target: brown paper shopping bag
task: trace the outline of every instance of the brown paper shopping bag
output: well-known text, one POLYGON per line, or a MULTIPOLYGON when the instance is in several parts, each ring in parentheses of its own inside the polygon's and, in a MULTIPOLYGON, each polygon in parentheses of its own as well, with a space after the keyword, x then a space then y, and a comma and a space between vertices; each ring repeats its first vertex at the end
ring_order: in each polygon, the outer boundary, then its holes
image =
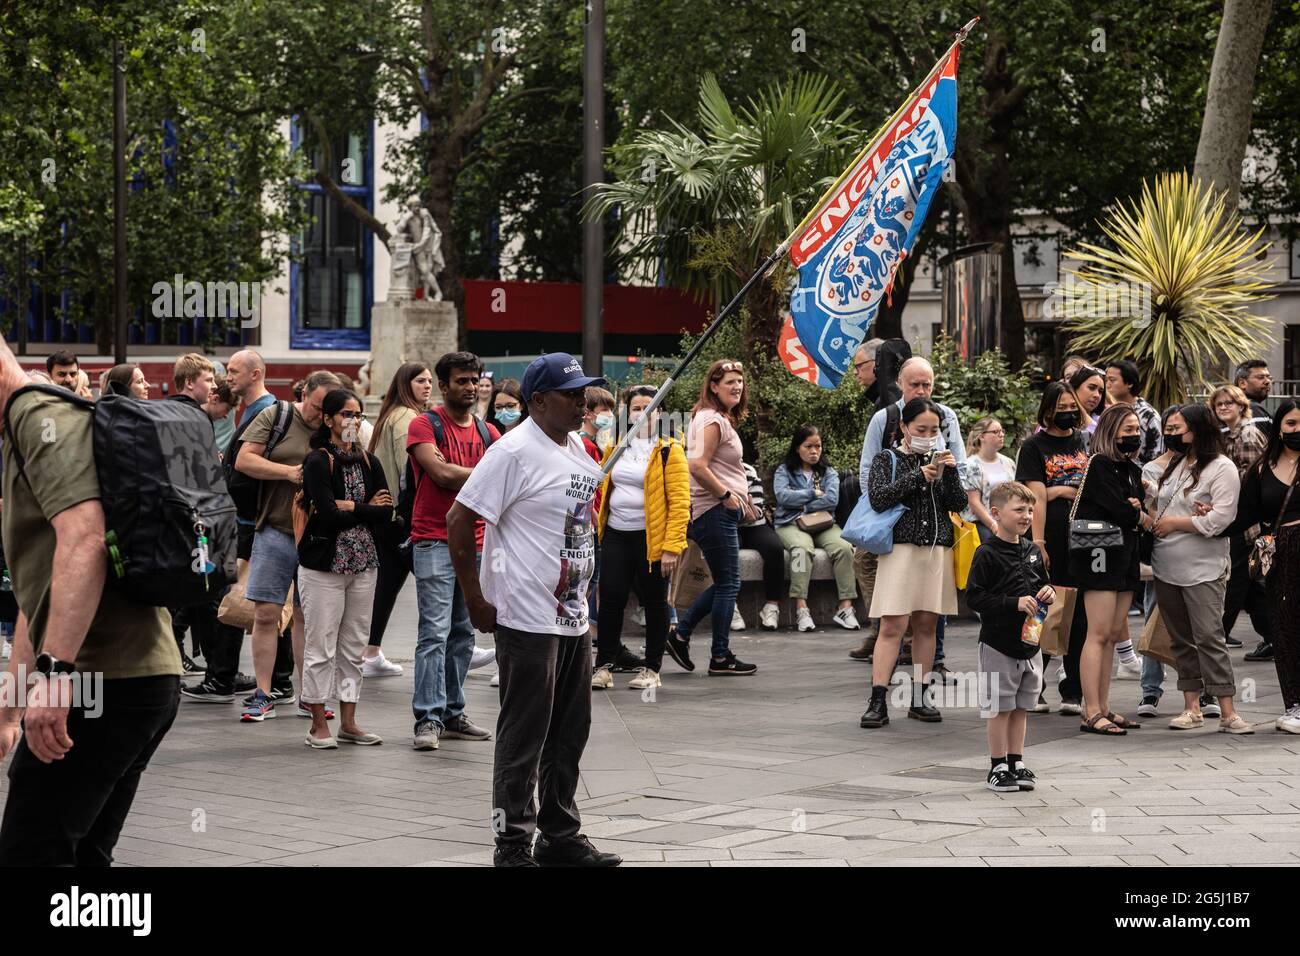
POLYGON ((1039 650, 1045 655, 1064 657, 1068 653, 1072 623, 1077 597, 1077 590, 1072 587, 1052 585, 1057 597, 1050 606, 1043 624, 1039 650))
MULTIPOLYGON (((248 631, 253 629, 255 604, 244 597, 249 573, 249 563, 241 559, 238 563, 238 578, 221 600, 218 612, 218 619, 221 623, 248 631)), ((288 599, 281 613, 280 632, 284 631, 292 619, 293 607, 293 585, 291 585, 288 599)))
POLYGON ((698 596, 712 584, 712 577, 703 553, 699 546, 692 541, 679 560, 672 576, 669 589, 668 602, 680 612, 686 611, 698 596))
POLYGON ((1143 628, 1137 649, 1139 654, 1152 657, 1164 664, 1175 666, 1175 660, 1172 647, 1172 637, 1162 618, 1159 607, 1156 607, 1143 628))

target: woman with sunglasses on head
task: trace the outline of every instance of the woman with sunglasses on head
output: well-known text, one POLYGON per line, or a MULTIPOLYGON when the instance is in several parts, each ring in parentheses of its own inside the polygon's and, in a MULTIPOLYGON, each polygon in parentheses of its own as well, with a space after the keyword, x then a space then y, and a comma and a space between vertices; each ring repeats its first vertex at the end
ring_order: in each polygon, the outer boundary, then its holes
POLYGON ((1275 668, 1278 675, 1285 713, 1274 722, 1277 730, 1300 735, 1300 493, 1294 493, 1300 467, 1300 405, 1295 398, 1283 399, 1273 416, 1268 446, 1262 458, 1245 473, 1236 519, 1227 531, 1230 536, 1261 524, 1260 537, 1255 541, 1253 559, 1264 582, 1270 604, 1275 668))
POLYGON ((304 743, 315 749, 336 749, 339 741, 362 745, 382 744, 380 736, 365 731, 355 721, 362 680, 362 656, 368 640, 379 562, 375 531, 391 520, 393 502, 379 458, 364 451, 357 439, 362 415, 360 402, 352 392, 336 388, 324 396, 322 423, 310 439, 312 451, 303 462, 303 493, 295 505, 295 527, 305 520, 298 543, 299 566, 297 578, 305 625, 301 700, 311 710, 312 724, 304 743), (325 704, 332 698, 340 701, 340 726, 337 738, 329 733, 325 704))
MULTIPOLYGON (((433 388, 433 377, 429 367, 417 362, 407 362, 397 369, 384 396, 368 445, 368 451, 378 459, 386 477, 398 491, 399 498, 405 485, 407 457, 406 441, 410 423, 428 407, 433 388)), ((403 674, 403 666, 388 661, 380 648, 397 598, 411 572, 399 548, 409 535, 409 529, 399 520, 375 528, 375 541, 379 556, 379 563, 368 645, 365 650, 363 668, 365 678, 396 676, 403 674)))
POLYGON ((1100 416, 1105 407, 1106 389, 1105 371, 1090 365, 1084 365, 1076 371, 1069 381, 1070 385, 1076 396, 1083 414, 1084 425, 1083 430, 1089 434, 1093 433, 1100 416))
POLYGON ((1224 586, 1229 568, 1229 541, 1222 535, 1235 518, 1241 483, 1235 464, 1223 454, 1219 425, 1208 405, 1189 403, 1170 416, 1171 432, 1164 441, 1175 455, 1159 478, 1157 487, 1152 564, 1158 606, 1170 635, 1185 710, 1170 722, 1171 729, 1184 730, 1202 728, 1205 717, 1219 717, 1221 733, 1252 734, 1254 729, 1234 711, 1235 680, 1223 633, 1224 586))
POLYGON ((1000 452, 1005 443, 1005 430, 996 418, 986 417, 976 422, 969 434, 968 443, 971 453, 967 456, 962 481, 968 500, 967 506, 961 513, 962 518, 976 524, 981 544, 996 536, 997 528, 988 507, 989 493, 997 484, 1015 479, 1016 464, 1000 452))
POLYGON ((1141 471, 1135 460, 1142 444, 1141 425, 1133 405, 1117 404, 1105 410, 1099 418, 1090 447, 1091 454, 1069 517, 1067 546, 1071 577, 1078 583, 1078 602, 1084 605, 1087 621, 1087 635, 1080 657, 1080 677, 1085 701, 1081 731, 1119 737, 1141 725, 1109 710, 1109 694, 1116 644, 1128 638, 1128 610, 1141 578, 1137 531, 1150 528, 1154 521, 1145 511, 1141 471), (1094 524, 1095 543, 1088 544, 1074 527, 1076 521, 1094 524))
POLYGON ((710 366, 703 380, 700 396, 695 404, 688 433, 687 454, 691 491, 691 521, 689 537, 701 547, 713 578, 713 584, 701 593, 667 638, 667 651, 676 663, 691 672, 696 667, 689 654, 689 640, 696 625, 706 616, 711 616, 712 640, 709 669, 711 676, 749 676, 758 669, 737 659, 730 649, 729 632, 740 586, 738 522, 754 516, 743 467, 743 449, 736 427, 746 414, 748 397, 743 366, 739 361, 717 360, 710 366))

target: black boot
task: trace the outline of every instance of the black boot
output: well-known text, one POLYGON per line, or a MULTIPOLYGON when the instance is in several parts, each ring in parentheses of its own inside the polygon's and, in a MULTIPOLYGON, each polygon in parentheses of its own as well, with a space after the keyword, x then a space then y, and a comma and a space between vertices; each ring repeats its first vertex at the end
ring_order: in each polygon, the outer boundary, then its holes
POLYGON ((889 721, 887 706, 887 696, 888 690, 887 686, 873 685, 869 707, 860 720, 860 726, 864 728, 877 728, 887 725, 889 721))
POLYGON ((940 712, 934 707, 927 703, 926 698, 927 684, 920 683, 913 681, 913 702, 908 712, 908 717, 926 722, 938 722, 942 720, 940 712))

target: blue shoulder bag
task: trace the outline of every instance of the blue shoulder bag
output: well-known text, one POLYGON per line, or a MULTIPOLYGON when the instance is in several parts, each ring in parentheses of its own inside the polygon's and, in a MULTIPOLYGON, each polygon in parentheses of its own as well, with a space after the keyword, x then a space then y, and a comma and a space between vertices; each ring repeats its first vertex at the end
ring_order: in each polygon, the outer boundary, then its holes
MULTIPOLYGON (((893 530, 906 508, 901 502, 882 512, 874 510, 870 503, 869 494, 864 490, 842 530, 841 536, 854 546, 874 554, 882 556, 891 552, 893 547, 893 530)), ((891 482, 896 480, 897 456, 891 449, 891 482)))

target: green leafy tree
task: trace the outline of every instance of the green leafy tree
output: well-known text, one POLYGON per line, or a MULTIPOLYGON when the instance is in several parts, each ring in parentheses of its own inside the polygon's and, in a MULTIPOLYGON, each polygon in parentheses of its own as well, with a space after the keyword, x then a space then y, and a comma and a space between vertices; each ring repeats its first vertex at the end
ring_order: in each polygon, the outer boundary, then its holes
POLYGON ((964 442, 976 421, 986 416, 995 417, 1005 428, 1007 454, 1012 455, 1021 442, 1033 429, 1040 397, 1031 383, 1041 371, 1027 364, 1018 372, 1012 372, 1005 355, 996 348, 981 353, 972 364, 960 358, 955 340, 941 335, 929 357, 935 376, 934 399, 952 408, 959 419, 964 442))

